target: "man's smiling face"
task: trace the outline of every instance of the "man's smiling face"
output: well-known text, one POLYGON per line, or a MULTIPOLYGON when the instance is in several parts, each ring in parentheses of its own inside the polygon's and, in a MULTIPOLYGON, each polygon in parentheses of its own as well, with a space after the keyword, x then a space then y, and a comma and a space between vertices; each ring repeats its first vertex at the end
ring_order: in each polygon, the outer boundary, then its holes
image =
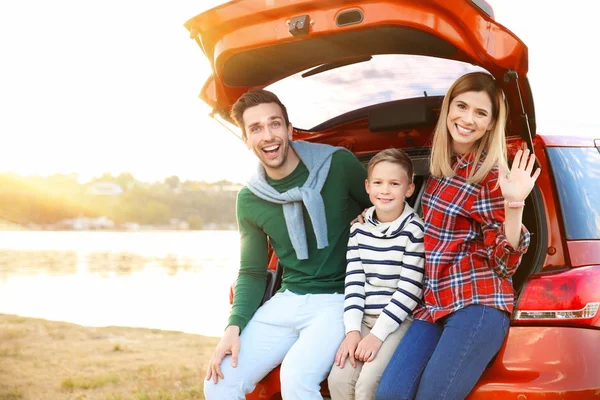
POLYGON ((288 157, 289 153, 293 130, 291 124, 286 126, 281 108, 275 103, 263 103, 246 109, 243 113, 242 117, 245 131, 245 140, 246 146, 254 152, 262 164, 268 176, 275 179, 280 179, 286 176, 293 171, 297 164, 297 157, 292 149, 293 157, 288 157))

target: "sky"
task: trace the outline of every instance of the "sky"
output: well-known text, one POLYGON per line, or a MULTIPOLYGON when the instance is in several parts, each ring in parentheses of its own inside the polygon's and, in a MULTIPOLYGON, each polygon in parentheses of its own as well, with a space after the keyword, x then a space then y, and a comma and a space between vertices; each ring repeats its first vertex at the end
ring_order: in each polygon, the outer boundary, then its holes
MULTIPOLYGON (((53 0, 0 1, 0 138, 0 172, 10 171, 22 174, 78 173, 82 182, 105 172, 117 174, 126 170, 141 180, 156 181, 175 174, 184 179, 215 181, 221 179, 243 182, 253 169, 255 159, 238 138, 208 117, 209 109, 197 96, 211 69, 183 24, 186 20, 221 2, 217 0, 53 0)), ((582 133, 600 137, 600 119, 594 119, 600 86, 594 49, 598 38, 593 0, 547 1, 523 0, 489 0, 498 21, 519 36, 529 47, 529 77, 535 102, 538 132, 571 134, 582 133)))

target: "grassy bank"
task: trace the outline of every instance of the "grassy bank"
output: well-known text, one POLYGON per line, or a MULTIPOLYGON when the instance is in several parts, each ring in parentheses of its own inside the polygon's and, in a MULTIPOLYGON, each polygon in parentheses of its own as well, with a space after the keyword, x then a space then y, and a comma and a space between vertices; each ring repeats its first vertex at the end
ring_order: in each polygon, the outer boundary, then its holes
POLYGON ((137 400, 202 399, 203 379, 208 358, 217 342, 217 338, 151 329, 124 328, 120 327, 94 328, 65 323, 0 314, 0 400, 57 399, 100 399, 104 400, 133 399, 137 400))

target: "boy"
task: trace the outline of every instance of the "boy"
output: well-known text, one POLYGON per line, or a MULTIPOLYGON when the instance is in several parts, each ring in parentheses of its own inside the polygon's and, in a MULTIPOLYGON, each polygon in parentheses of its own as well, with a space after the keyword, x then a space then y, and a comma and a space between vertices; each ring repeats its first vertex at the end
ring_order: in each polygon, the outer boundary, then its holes
POLYGON ((356 399, 360 400, 375 399, 375 394, 381 375, 397 346, 412 320, 411 313, 421 300, 425 257, 423 241, 424 233, 423 222, 405 200, 413 194, 415 187, 412 181, 413 169, 411 160, 402 150, 389 149, 380 152, 371 159, 368 165, 365 187, 373 206, 365 212, 365 224, 355 223, 351 228, 347 252, 347 269, 345 283, 344 320, 346 336, 338 351, 328 381, 332 400, 356 399))

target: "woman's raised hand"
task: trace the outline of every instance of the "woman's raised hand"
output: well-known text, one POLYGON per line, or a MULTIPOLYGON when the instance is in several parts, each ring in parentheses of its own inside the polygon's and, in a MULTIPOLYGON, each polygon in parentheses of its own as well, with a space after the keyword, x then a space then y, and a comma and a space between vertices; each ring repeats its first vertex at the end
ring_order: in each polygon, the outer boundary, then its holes
POLYGON ((499 179, 499 183, 503 196, 506 201, 524 201, 531 191, 541 171, 538 167, 532 175, 532 173, 535 163, 535 155, 530 153, 529 149, 524 150, 519 149, 515 156, 510 170, 500 170, 499 179))

